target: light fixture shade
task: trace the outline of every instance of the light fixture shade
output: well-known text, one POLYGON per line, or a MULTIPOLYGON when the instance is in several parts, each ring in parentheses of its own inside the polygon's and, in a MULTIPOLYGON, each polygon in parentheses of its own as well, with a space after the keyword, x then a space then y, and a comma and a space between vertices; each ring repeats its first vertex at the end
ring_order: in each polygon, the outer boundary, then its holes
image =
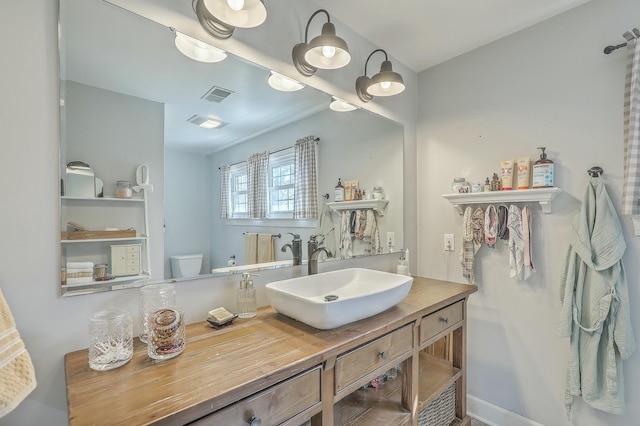
POLYGON ((348 112, 357 109, 357 107, 341 99, 336 97, 332 97, 332 101, 330 104, 330 109, 334 111, 341 112, 348 112))
POLYGON ((305 85, 295 80, 271 70, 268 80, 268 84, 273 88, 280 91, 289 92, 301 90, 305 85))
POLYGON ((212 63, 218 62, 224 60, 227 56, 224 51, 201 41, 176 31, 175 44, 177 48, 181 53, 190 58, 199 62, 212 63))
POLYGON ((241 28, 252 28, 260 25, 265 21, 267 14, 266 8, 262 0, 249 0, 228 2, 227 0, 202 0, 207 10, 217 19, 225 24, 241 28), (233 10, 241 7, 239 10, 233 10))
POLYGON ((380 72, 371 77, 366 91, 373 96, 392 96, 401 93, 405 88, 404 82, 402 76, 392 70, 392 63, 386 59, 382 64, 380 72))
POLYGON ((328 22, 323 25, 321 36, 317 36, 311 40, 304 55, 304 60, 313 67, 321 69, 337 69, 345 66, 350 62, 351 56, 346 42, 335 34, 335 27, 332 23, 328 22))

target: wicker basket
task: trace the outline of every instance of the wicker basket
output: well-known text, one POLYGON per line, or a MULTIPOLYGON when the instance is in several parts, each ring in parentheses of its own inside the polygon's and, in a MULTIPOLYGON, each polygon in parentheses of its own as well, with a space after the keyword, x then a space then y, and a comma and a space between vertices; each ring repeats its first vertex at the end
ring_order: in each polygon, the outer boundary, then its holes
POLYGON ((454 383, 446 389, 446 390, 419 413, 418 422, 418 426, 449 426, 454 419, 455 421, 455 383, 454 383))

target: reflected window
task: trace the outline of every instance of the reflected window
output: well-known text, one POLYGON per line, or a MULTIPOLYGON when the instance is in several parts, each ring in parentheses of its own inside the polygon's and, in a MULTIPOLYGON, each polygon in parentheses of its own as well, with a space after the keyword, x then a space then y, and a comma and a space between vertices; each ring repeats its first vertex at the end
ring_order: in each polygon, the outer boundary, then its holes
POLYGON ((248 207, 248 180, 246 163, 243 163, 231 166, 230 171, 231 208, 231 217, 236 218, 240 218, 247 217, 248 207))
POLYGON ((292 150, 288 150, 273 154, 269 157, 269 217, 293 217, 294 202, 295 188, 294 190, 295 175, 294 154, 292 150))

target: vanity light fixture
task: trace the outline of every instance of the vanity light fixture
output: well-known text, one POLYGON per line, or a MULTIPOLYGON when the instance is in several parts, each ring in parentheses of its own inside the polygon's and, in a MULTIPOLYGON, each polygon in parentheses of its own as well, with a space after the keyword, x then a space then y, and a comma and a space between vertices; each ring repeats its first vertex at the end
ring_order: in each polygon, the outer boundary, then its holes
POLYGON ((357 107, 341 99, 334 96, 330 104, 330 109, 334 111, 341 112, 348 112, 357 109, 357 107))
POLYGON ((267 13, 263 0, 193 0, 193 7, 195 12, 202 27, 211 35, 217 38, 226 39, 232 35, 236 27, 243 28, 250 28, 257 27, 265 21, 267 13))
POLYGON ((365 102, 371 101, 374 96, 392 96, 401 93, 405 88, 402 76, 400 74, 393 71, 391 62, 388 59, 387 53, 382 49, 376 49, 370 54, 365 63, 364 75, 357 78, 355 86, 356 92, 361 100, 365 102), (369 78, 367 75, 367 66, 370 59, 375 52, 383 52, 386 59, 382 62, 380 72, 369 78))
POLYGON ((277 90, 282 91, 288 92, 301 90, 305 85, 295 80, 274 71, 270 71, 270 75, 268 79, 268 84, 273 88, 277 90))
POLYGON ((312 14, 307 23, 305 30, 305 41, 294 46, 292 54, 293 62, 297 70, 302 74, 306 76, 311 76, 319 69, 335 69, 340 68, 346 65, 350 62, 351 58, 347 44, 344 40, 336 35, 335 27, 330 21, 330 16, 326 10, 320 9, 312 14), (315 37, 308 43, 308 34, 309 26, 313 18, 320 13, 326 14, 328 22, 323 25, 321 35, 315 37))
POLYGON ((175 30, 175 45, 180 52, 191 59, 201 62, 210 63, 220 62, 226 58, 227 54, 222 50, 175 30))

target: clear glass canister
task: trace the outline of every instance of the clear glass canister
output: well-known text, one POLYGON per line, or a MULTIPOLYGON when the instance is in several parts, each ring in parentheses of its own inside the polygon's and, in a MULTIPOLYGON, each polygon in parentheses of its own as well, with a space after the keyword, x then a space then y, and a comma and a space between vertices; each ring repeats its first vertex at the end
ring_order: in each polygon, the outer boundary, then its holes
POLYGON ((176 299, 175 286, 172 284, 163 284, 150 284, 140 288, 139 314, 141 323, 141 332, 139 337, 142 342, 147 343, 147 339, 149 332, 148 314, 161 308, 174 305, 176 304, 176 299))
POLYGON ((378 186, 373 188, 372 195, 373 199, 380 200, 384 199, 384 192, 382 187, 378 186))
POLYGON ((101 371, 113 369, 121 366, 125 364, 132 358, 133 354, 132 320, 129 312, 121 309, 113 309, 96 312, 91 316, 90 324, 89 365, 91 369, 101 371))
POLYGON ((455 193, 469 193, 470 191, 470 185, 466 182, 465 178, 454 178, 452 185, 452 192, 455 193))
POLYGON ((133 192, 129 181, 117 181, 116 188, 115 196, 118 198, 132 198, 133 192))
POLYGON ((183 352, 185 345, 185 329, 184 312, 181 307, 173 305, 151 311, 148 315, 149 329, 148 341, 147 342, 148 356, 153 359, 162 360, 173 358, 183 352))

